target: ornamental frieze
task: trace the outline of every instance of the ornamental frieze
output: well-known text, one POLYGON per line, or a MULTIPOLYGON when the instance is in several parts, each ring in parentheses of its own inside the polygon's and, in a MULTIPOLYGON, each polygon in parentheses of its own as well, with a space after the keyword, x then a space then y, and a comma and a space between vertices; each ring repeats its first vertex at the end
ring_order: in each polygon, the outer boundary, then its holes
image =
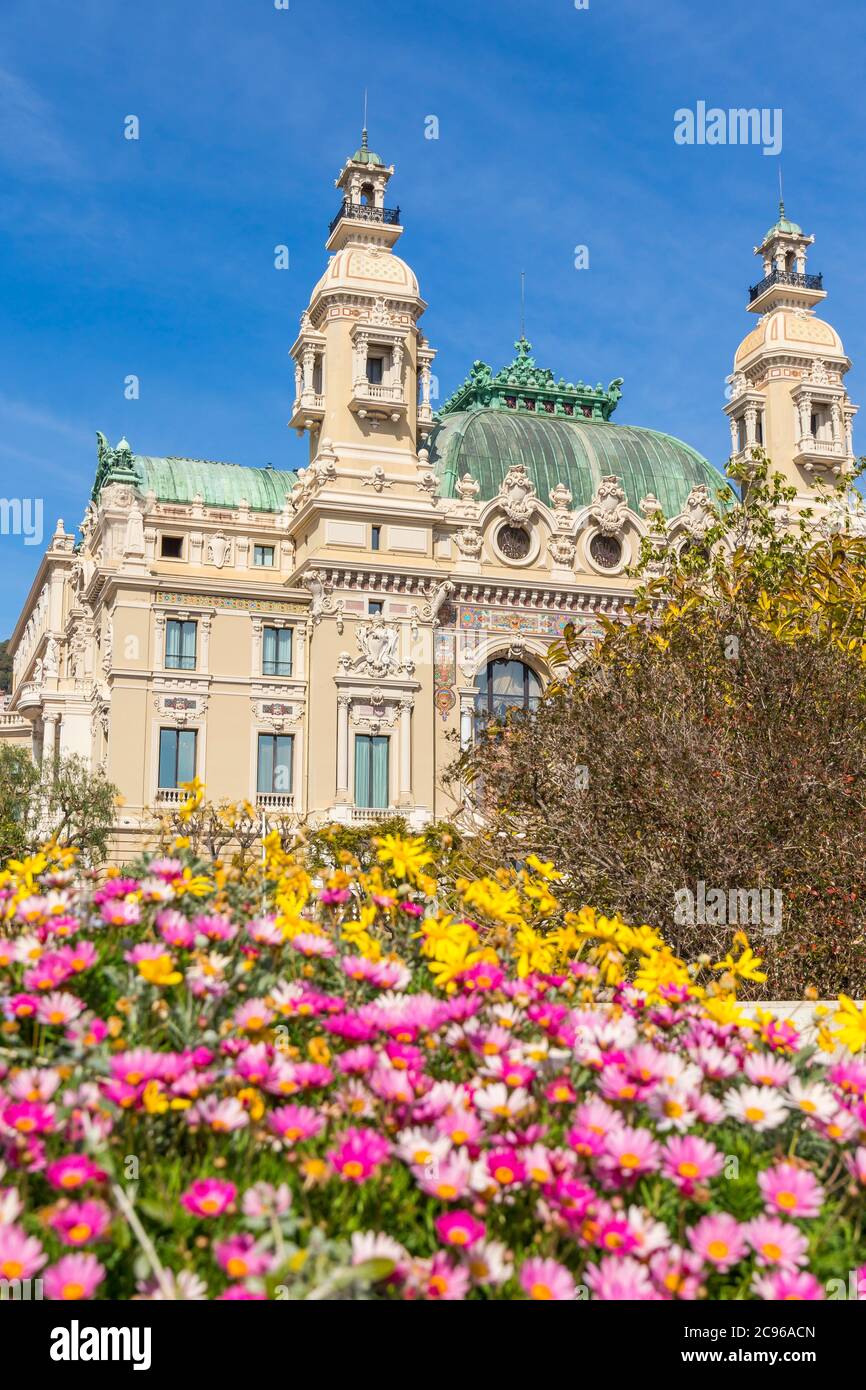
POLYGON ((157 591, 155 602, 190 607, 222 608, 227 610, 272 613, 307 614, 307 605, 301 603, 279 600, 238 597, 223 595, 209 596, 188 594, 174 591, 157 591))

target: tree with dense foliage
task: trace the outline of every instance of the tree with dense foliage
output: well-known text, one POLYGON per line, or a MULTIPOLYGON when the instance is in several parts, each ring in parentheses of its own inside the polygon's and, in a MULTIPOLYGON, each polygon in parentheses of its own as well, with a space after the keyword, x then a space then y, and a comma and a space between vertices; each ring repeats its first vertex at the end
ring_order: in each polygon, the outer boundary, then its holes
POLYGON ((641 586, 626 622, 606 622, 603 641, 585 654, 570 631, 552 658, 559 673, 536 712, 488 726, 454 768, 485 824, 476 849, 482 861, 498 854, 506 836, 518 850, 569 866, 561 892, 573 907, 585 903, 660 927, 678 953, 724 956, 738 927, 748 932, 768 978, 753 981, 752 995, 780 998, 866 992, 866 540, 844 532, 823 537, 813 517, 788 515, 793 493, 762 457, 750 464, 742 501, 723 509, 702 543, 675 554, 652 533, 643 546, 641 586))
POLYGON ((40 769, 26 750, 11 744, 0 744, 0 860, 32 853, 41 844, 49 840, 77 848, 86 863, 97 863, 106 856, 111 827, 114 821, 117 790, 101 772, 93 774, 80 756, 63 757, 53 762, 46 759, 40 769))
POLYGON ((7 694, 12 690, 12 660, 9 639, 0 642, 0 692, 7 694))

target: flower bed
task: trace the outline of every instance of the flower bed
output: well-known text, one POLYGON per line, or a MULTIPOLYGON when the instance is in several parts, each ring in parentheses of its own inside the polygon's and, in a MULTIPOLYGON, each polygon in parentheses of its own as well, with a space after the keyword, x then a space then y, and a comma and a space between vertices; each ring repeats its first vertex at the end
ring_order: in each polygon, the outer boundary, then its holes
POLYGON ((815 1050, 799 1050, 796 1029, 767 1015, 747 1020, 732 991, 737 977, 758 978, 759 963, 742 940, 723 962, 687 967, 651 929, 558 908, 554 868, 531 859, 519 873, 459 884, 462 912, 441 910, 424 841, 383 837, 371 873, 350 862, 318 883, 272 839, 263 878, 200 863, 184 848, 98 885, 53 849, 0 875, 0 1279, 40 1280, 49 1299, 123 1298, 672 1299, 817 1299, 866 1276, 862 1221, 866 1176, 866 1015, 844 998, 815 1050))

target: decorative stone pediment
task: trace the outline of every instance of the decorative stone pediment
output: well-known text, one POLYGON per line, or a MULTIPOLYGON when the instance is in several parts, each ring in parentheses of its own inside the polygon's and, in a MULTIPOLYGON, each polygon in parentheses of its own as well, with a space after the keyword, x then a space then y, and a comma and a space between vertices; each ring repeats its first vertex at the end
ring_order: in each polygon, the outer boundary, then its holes
POLYGON ((401 662, 399 656, 400 629, 396 624, 388 623, 378 614, 356 628, 356 641, 361 655, 353 660, 349 653, 341 653, 338 660, 338 674, 344 676, 354 674, 377 678, 412 676, 415 668, 412 661, 401 662))
POLYGON ((195 691, 195 682, 172 681, 168 688, 154 692, 154 706, 160 718, 181 727, 197 722, 205 716, 207 709, 207 696, 195 691))
POLYGON ((601 534, 608 537, 616 536, 623 530, 628 513, 628 505, 626 495, 616 475, 606 475, 600 482, 590 506, 590 518, 596 523, 601 534))
POLYGON ((207 554, 208 562, 220 569, 229 561, 231 547, 230 542, 224 533, 220 531, 208 538, 208 550, 207 554))
POLYGON ((281 733, 288 729, 297 727, 301 721, 303 713, 303 704, 299 702, 290 702, 272 699, 257 699, 252 702, 253 715, 257 724, 271 728, 277 733, 281 733))
POLYGON ((716 521, 717 517, 709 493, 707 484, 700 484, 691 489, 681 515, 682 525, 689 535, 696 540, 702 540, 716 521))
POLYGON ((311 594, 310 620, 316 626, 327 616, 336 616, 338 632, 343 631, 343 599, 335 600, 333 593, 333 583, 322 578, 318 571, 312 570, 303 576, 301 582, 311 594))
POLYGON ((573 566, 576 548, 574 540, 568 535, 561 533, 554 533, 550 539, 549 548, 552 560, 558 566, 569 568, 573 566))
POLYGON ((511 522, 515 524, 530 521, 538 505, 535 495, 535 486, 529 478, 524 464, 517 464, 510 467, 504 479, 498 495, 498 501, 511 522))
POLYGON ((477 526, 467 525, 455 533, 455 541, 462 555, 471 559, 476 559, 480 556, 482 548, 482 538, 481 533, 477 526))

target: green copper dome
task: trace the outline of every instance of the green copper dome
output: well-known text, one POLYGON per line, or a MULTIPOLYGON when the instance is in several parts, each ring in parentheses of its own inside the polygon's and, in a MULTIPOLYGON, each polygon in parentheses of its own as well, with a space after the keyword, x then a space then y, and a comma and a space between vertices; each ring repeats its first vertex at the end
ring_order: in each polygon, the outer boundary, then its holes
POLYGON ((244 499, 252 511, 280 512, 297 480, 296 472, 271 468, 257 468, 221 462, 172 456, 166 457, 144 456, 133 453, 124 439, 112 450, 103 434, 97 434, 98 467, 92 495, 96 501, 103 486, 114 481, 129 482, 144 494, 152 491, 158 500, 189 505, 198 495, 205 506, 235 510, 244 499))
POLYGON ((637 512, 641 499, 653 493, 669 519, 681 512, 691 488, 706 483, 714 502, 716 491, 726 480, 703 457, 682 441, 654 430, 580 418, 563 418, 529 412, 479 409, 449 414, 436 426, 428 442, 431 466, 439 478, 443 497, 456 496, 456 482, 467 472, 480 484, 480 500, 495 498, 511 465, 524 464, 541 501, 548 505, 550 491, 562 482, 572 491, 574 509, 589 504, 603 476, 615 474, 619 478, 631 508, 637 512))
POLYGON ((541 501, 547 505, 551 490, 561 483, 570 489, 575 509, 590 503, 603 476, 617 475, 634 512, 643 498, 654 494, 668 519, 680 513, 693 487, 706 484, 714 502, 718 488, 728 485, 720 473, 687 444, 667 434, 641 427, 613 424, 609 420, 621 396, 622 378, 615 379, 608 387, 556 380, 550 370, 537 367, 525 336, 520 338, 515 359, 496 374, 484 363, 476 360, 466 380, 444 404, 428 441, 429 458, 444 497, 455 497, 457 481, 467 472, 480 486, 480 500, 495 498, 510 467, 523 464, 541 501))
POLYGON ((370 150, 367 145, 367 132, 365 128, 362 132, 362 143, 360 148, 356 151, 352 157, 352 162, 373 165, 384 166, 384 161, 374 152, 370 150))
POLYGON ((764 239, 765 242, 777 234, 802 235, 802 229, 800 225, 788 219, 785 215, 784 202, 780 201, 779 210, 779 218, 775 224, 767 232, 764 239))

